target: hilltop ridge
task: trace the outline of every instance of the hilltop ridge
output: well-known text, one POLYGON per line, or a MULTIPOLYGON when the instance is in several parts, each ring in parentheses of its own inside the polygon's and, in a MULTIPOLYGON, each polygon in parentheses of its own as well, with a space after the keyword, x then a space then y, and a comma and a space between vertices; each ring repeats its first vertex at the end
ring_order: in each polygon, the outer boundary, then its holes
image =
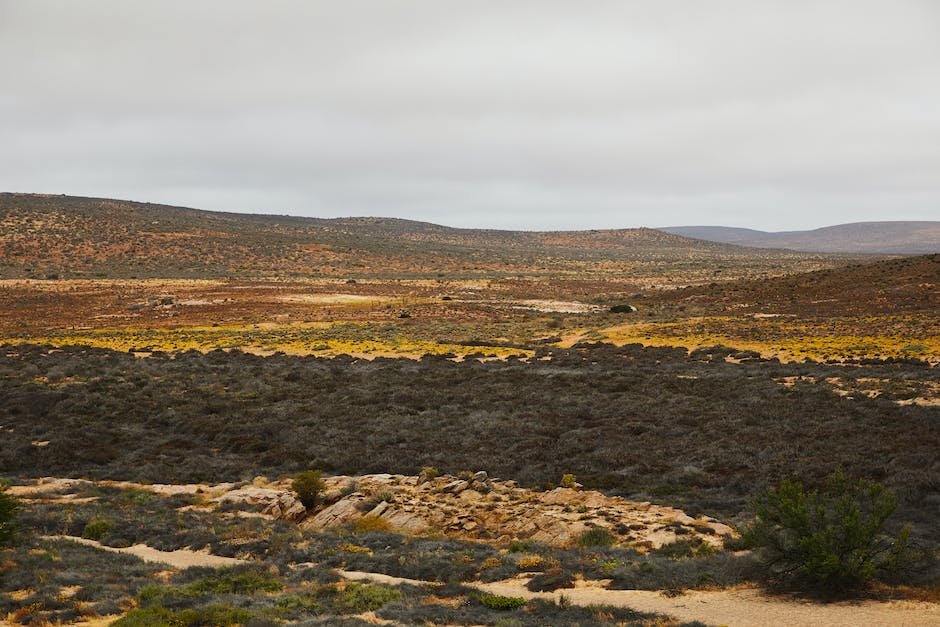
POLYGON ((596 275, 624 275, 646 264, 657 263, 657 272, 702 264, 703 277, 717 264, 744 264, 749 272, 780 273, 781 269, 797 271, 835 264, 838 260, 793 253, 757 251, 725 244, 700 241, 647 228, 606 230, 541 232, 462 229, 392 218, 356 217, 330 219, 305 217, 226 213, 130 201, 96 198, 0 193, 0 278, 178 277, 183 278, 343 276, 436 276, 442 273, 469 276, 517 274, 562 275, 587 272, 596 275))
POLYGON ((926 254, 940 252, 940 221, 879 221, 851 223, 829 226, 811 230, 776 232, 769 232, 751 229, 719 226, 692 226, 664 227, 659 230, 680 236, 714 242, 761 248, 778 248, 811 252, 855 253, 876 254, 926 254))

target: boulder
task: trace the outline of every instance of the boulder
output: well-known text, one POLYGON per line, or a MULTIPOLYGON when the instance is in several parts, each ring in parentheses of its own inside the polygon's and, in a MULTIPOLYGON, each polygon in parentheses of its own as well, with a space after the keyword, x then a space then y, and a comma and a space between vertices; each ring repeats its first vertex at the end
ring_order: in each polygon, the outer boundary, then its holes
POLYGON ((395 508, 389 508, 383 512, 382 518, 388 521, 393 528, 410 533, 420 533, 426 530, 429 525, 425 520, 411 513, 402 511, 395 508))
POLYGON ((362 517, 363 513, 357 507, 359 499, 345 498, 322 510, 314 516, 303 523, 302 527, 306 529, 322 529, 334 527, 350 523, 362 517))
POLYGON ((541 494, 539 499, 542 503, 562 505, 572 505, 581 503, 581 493, 571 488, 563 488, 559 487, 547 492, 541 494))
POLYGON ((284 492, 278 498, 268 505, 263 512, 272 516, 277 519, 282 519, 290 521, 298 521, 303 519, 306 515, 307 511, 303 504, 290 493, 284 492))
POLYGON ((442 489, 443 492, 448 493, 458 494, 463 491, 469 488, 469 483, 466 481, 457 479, 445 485, 442 489))

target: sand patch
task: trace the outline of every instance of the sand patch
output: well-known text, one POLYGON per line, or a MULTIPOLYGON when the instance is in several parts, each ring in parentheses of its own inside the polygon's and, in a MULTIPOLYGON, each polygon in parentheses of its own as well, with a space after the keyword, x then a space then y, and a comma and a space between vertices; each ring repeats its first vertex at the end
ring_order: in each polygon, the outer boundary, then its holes
POLYGON ((43 536, 43 539, 52 540, 66 540, 94 547, 102 550, 133 555, 147 562, 165 564, 181 570, 194 566, 210 567, 217 568, 234 566, 240 564, 247 563, 247 560, 218 556, 206 552, 183 549, 172 551, 161 551, 143 544, 139 544, 124 548, 109 547, 93 540, 73 536, 57 535, 55 536, 43 536))
POLYGON ((391 302, 396 299, 386 297, 336 293, 334 294, 290 294, 277 297, 279 301, 292 303, 348 305, 365 304, 375 304, 387 302, 391 302))
POLYGON ((689 591, 677 597, 668 597, 657 591, 633 590, 610 590, 590 585, 548 593, 531 592, 525 586, 528 577, 498 582, 470 584, 477 588, 491 593, 528 598, 558 599, 562 594, 576 605, 598 604, 632 608, 639 611, 666 614, 683 621, 697 621, 731 627, 816 627, 822 625, 838 627, 918 625, 940 625, 940 604, 912 601, 865 601, 832 603, 826 604, 783 597, 771 597, 754 588, 707 591, 689 591))

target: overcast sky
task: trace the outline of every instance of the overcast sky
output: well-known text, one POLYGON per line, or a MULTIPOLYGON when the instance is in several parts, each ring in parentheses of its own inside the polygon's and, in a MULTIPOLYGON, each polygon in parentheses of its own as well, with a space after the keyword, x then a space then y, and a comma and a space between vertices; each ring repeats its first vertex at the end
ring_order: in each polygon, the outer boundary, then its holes
POLYGON ((397 0, 265 2, 0 0, 0 190, 104 196, 230 211, 323 216, 375 215, 411 218, 455 226, 538 229, 718 224, 780 230, 866 220, 940 220, 940 2, 903 0, 823 2, 792 0, 602 2, 397 0))

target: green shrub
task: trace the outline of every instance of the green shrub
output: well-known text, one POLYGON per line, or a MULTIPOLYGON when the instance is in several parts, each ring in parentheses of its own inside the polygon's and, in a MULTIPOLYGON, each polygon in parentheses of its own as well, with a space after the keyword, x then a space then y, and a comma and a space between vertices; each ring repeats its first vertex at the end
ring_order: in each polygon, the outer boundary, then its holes
POLYGON ((564 473, 562 477, 561 481, 559 485, 564 488, 576 488, 576 478, 574 474, 564 473))
POLYGON ((174 611, 160 606, 152 606, 133 609, 120 619, 111 624, 118 627, 153 627, 157 626, 182 627, 244 625, 256 617, 253 613, 245 609, 235 608, 228 605, 210 605, 201 607, 174 611))
POLYGON ((98 517, 91 520, 85 525, 82 534, 82 538, 98 541, 102 539, 108 533, 115 528, 115 524, 110 520, 98 517))
POLYGON ((576 539, 578 545, 585 548, 601 546, 609 546, 615 543, 615 539, 607 529, 600 527, 593 527, 582 532, 576 539))
POLYGON ((341 610, 359 612, 374 611, 391 602, 399 600, 403 597, 399 590, 381 585, 349 583, 334 603, 335 607, 341 610))
POLYGON ((700 538, 693 538, 689 539, 681 539, 670 543, 664 544, 652 551, 652 553, 674 559, 682 559, 704 557, 716 553, 717 549, 700 538))
POLYGON ((271 574, 263 570, 257 569, 246 569, 242 567, 236 567, 229 569, 223 569, 216 573, 185 586, 186 592, 197 595, 230 593, 245 594, 252 594, 258 592, 277 592, 283 588, 283 584, 271 574))
POLYGON ((15 528, 14 518, 19 507, 19 501, 13 496, 7 493, 8 486, 4 484, 0 484, 0 547, 10 545, 13 540, 15 528))
POLYGON ((807 492, 801 482, 784 480, 777 489, 766 492, 756 500, 756 519, 745 535, 746 542, 759 550, 771 582, 788 585, 807 591, 827 593, 842 593, 861 590, 878 575, 897 569, 907 557, 908 527, 903 528, 894 538, 883 532, 884 524, 897 507, 896 495, 879 484, 860 480, 855 485, 838 472, 830 476, 822 492, 815 490, 807 492))
POLYGON ((309 509, 314 507, 318 502, 320 494, 325 488, 325 484, 321 477, 321 470, 308 470, 300 473, 294 478, 291 486, 292 490, 298 494, 298 498, 305 507, 309 509))
POLYGON ((612 313, 632 313, 638 311, 634 306, 627 304, 618 304, 610 307, 609 311, 612 313))
POLYGON ((528 552, 533 549, 534 543, 530 540, 526 539, 522 540, 515 539, 511 540, 507 548, 510 553, 528 552))
POLYGON ((275 603, 275 614, 281 617, 289 616, 298 617, 314 615, 319 613, 321 604, 317 597, 316 593, 304 592, 303 593, 286 595, 278 598, 275 603))
POLYGON ((167 625, 172 626, 181 624, 173 611, 163 607, 152 606, 143 608, 135 608, 113 623, 111 627, 150 627, 167 625))
POLYGON ((485 593, 480 596, 480 603, 488 608, 496 610, 512 610, 526 605, 526 599, 519 597, 512 597, 493 594, 485 593))

